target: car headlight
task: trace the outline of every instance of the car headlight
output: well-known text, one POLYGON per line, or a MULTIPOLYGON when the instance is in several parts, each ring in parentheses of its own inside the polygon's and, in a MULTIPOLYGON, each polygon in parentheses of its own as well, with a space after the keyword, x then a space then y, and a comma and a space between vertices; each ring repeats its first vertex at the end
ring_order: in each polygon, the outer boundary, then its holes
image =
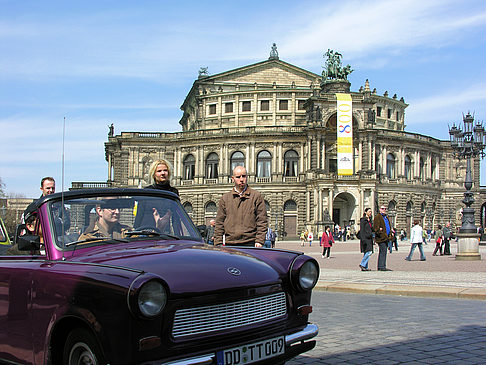
POLYGON ((163 280, 156 275, 149 273, 144 273, 133 280, 127 293, 127 302, 130 312, 135 316, 139 318, 152 318, 159 315, 164 309, 168 300, 169 295, 167 287, 163 280))
POLYGON ((316 260, 304 255, 302 255, 297 257, 294 261, 291 266, 290 273, 290 279, 293 287, 300 291, 307 291, 313 289, 317 282, 319 277, 319 266, 316 260))
POLYGON ((299 278, 299 286, 305 290, 309 290, 313 288, 316 284, 318 279, 319 273, 318 268, 313 261, 308 261, 303 264, 300 270, 298 280, 299 278))
POLYGON ((167 295, 166 291, 164 287, 159 281, 151 280, 142 286, 139 291, 137 300, 139 309, 142 315, 148 317, 152 317, 156 316, 161 313, 165 306, 167 301, 167 295))

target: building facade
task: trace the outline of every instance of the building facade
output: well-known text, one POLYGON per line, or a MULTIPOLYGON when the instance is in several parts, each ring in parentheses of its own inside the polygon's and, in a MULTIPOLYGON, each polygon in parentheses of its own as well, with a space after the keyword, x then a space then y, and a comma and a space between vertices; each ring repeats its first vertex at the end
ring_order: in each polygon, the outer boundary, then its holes
MULTIPOLYGON (((108 163, 108 185, 118 187, 149 185, 148 169, 152 161, 163 157, 172 164, 172 184, 179 189, 181 200, 196 224, 204 224, 215 215, 220 197, 232 187, 231 172, 236 165, 244 165, 248 170, 249 184, 264 195, 270 224, 281 236, 296 237, 304 228, 319 232, 332 221, 340 225, 357 225, 365 207, 372 207, 376 213, 379 205, 386 204, 394 227, 409 231, 414 219, 420 219, 426 229, 449 221, 460 227, 466 162, 453 158, 450 142, 419 134, 405 131, 405 100, 396 96, 380 95, 371 89, 368 80, 356 91, 351 91, 348 80, 331 80, 280 60, 274 49, 268 60, 214 75, 202 70, 182 104, 181 132, 171 133, 122 132, 118 135, 110 134, 105 145, 106 159, 108 163), (336 93, 348 94, 352 102, 352 175, 338 174, 337 108, 336 93)), ((473 162, 474 193, 479 192, 479 159, 473 162)), ((474 208, 480 212, 479 194, 474 208)), ((476 214, 477 225, 481 218, 476 214)))

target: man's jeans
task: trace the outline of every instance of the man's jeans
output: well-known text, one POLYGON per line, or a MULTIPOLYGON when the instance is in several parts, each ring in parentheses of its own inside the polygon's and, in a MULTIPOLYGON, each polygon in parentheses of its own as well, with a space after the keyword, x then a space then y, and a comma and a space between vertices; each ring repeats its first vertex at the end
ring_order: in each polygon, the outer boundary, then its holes
POLYGON ((368 262, 373 252, 372 251, 368 251, 364 253, 362 260, 360 264, 361 267, 368 268, 368 262))
POLYGON ((393 241, 389 240, 391 241, 388 241, 388 243, 387 247, 390 253, 392 253, 393 245, 393 241))
POLYGON ((388 242, 389 241, 385 242, 378 243, 379 248, 378 265, 378 269, 386 269, 386 262, 387 250, 388 242))
POLYGON ((409 254, 406 258, 406 260, 410 261, 412 257, 414 251, 416 247, 417 246, 418 246, 420 254, 420 259, 422 260, 426 260, 426 258, 423 250, 422 243, 412 243, 411 249, 409 254))

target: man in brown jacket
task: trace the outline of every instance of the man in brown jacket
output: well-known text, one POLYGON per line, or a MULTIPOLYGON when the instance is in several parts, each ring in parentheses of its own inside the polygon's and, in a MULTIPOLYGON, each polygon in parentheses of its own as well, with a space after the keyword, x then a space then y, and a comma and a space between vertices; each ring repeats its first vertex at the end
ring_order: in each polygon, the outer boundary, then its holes
POLYGON ((387 215, 387 208, 383 204, 380 208, 379 214, 376 215, 373 221, 373 230, 375 233, 375 242, 379 245, 378 266, 378 271, 393 271, 386 267, 386 260, 388 243, 391 231, 392 228, 387 215))
POLYGON ((222 245, 224 236, 226 245, 262 247, 265 240, 268 225, 267 216, 264 200, 261 194, 247 185, 247 172, 244 166, 238 166, 233 170, 232 179, 234 185, 233 189, 223 195, 219 202, 214 233, 214 245, 222 245))

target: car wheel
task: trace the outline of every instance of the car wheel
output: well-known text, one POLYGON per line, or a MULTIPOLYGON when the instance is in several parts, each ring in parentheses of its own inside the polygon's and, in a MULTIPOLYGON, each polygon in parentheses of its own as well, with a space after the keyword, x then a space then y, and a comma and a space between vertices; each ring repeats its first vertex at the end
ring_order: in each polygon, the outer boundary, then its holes
POLYGON ((88 331, 84 329, 74 329, 68 336, 64 347, 63 358, 63 365, 101 365, 105 364, 99 345, 93 335, 88 331))

